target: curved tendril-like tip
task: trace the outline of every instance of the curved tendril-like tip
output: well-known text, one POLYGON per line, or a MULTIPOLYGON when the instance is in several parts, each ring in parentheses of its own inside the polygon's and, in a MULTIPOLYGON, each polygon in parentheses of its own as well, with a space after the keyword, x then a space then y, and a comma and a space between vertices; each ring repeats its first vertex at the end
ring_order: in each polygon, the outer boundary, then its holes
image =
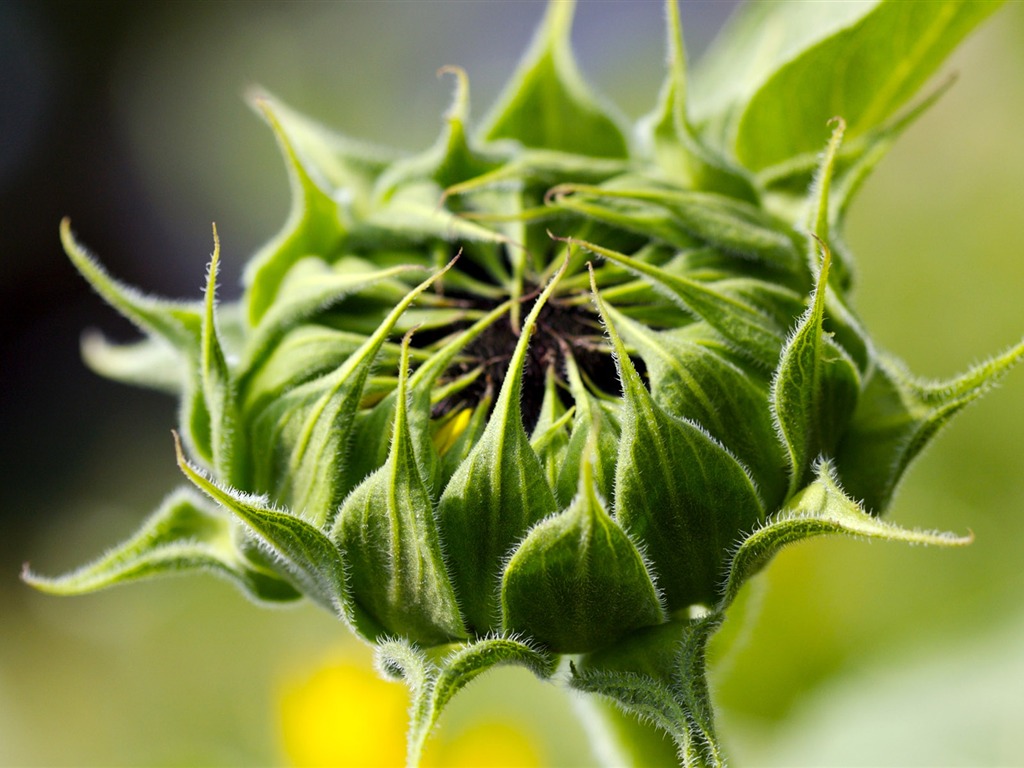
POLYGON ((184 454, 180 436, 176 429, 172 429, 171 432, 174 444, 176 462, 180 470, 187 473, 188 466, 188 462, 184 454))
POLYGON ((559 243, 563 243, 568 246, 579 245, 579 241, 571 236, 571 234, 567 234, 564 238, 555 233, 549 229, 544 229, 548 233, 548 237, 559 243))
POLYGON ((551 239, 555 241, 565 243, 567 247, 566 261, 568 262, 572 246, 585 249, 596 255, 601 255, 601 253, 591 248, 591 244, 586 241, 578 239, 572 236, 558 236, 552 233, 550 229, 545 231, 551 239))
MULTIPOLYGON (((830 227, 829 194, 836 162, 847 126, 845 119, 837 115, 829 119, 825 125, 833 127, 830 138, 816 170, 809 195, 811 204, 808 225, 809 234, 827 251, 824 240, 828 238, 830 227)), ((811 267, 812 274, 816 279, 815 269, 817 265, 812 262, 811 267)), ((813 248, 809 256, 813 257, 813 248)))
MULTIPOLYGON (((456 253, 438 276, 442 275, 447 272, 450 267, 454 265, 455 262, 463 256, 463 247, 460 245, 456 253)), ((435 285, 438 289, 439 292, 444 292, 439 280, 435 285)))
POLYGON ((219 272, 220 260, 220 241, 215 221, 212 225, 212 231, 214 246, 208 267, 207 283, 206 310, 208 320, 212 320, 213 308, 216 301, 216 292, 219 272))
MULTIPOLYGON (((593 299, 599 310, 603 310, 603 305, 599 295, 595 272, 592 261, 587 260, 587 266, 589 275, 591 291, 593 296, 593 299)), ((603 316, 603 311, 600 312, 603 316)))
POLYGON ((465 70, 461 67, 454 65, 445 65, 438 69, 436 74, 439 78, 445 75, 453 75, 456 82, 455 94, 451 105, 444 115, 446 120, 464 122, 468 121, 469 107, 469 79, 465 70))
POLYGON ((454 187, 450 187, 443 190, 442 191, 435 208, 435 214, 440 212, 445 208, 449 195, 458 194, 451 191, 454 187))
POLYGON ((563 42, 568 42, 575 13, 576 0, 549 0, 540 28, 545 34, 549 38, 553 41, 555 50, 560 50, 563 42))
POLYGON ((822 253, 821 261, 818 268, 827 272, 831 261, 832 256, 830 248, 822 237, 815 233, 811 233, 811 236, 819 247, 822 253))
MULTIPOLYGON (((566 254, 563 260, 563 265, 559 271, 566 271, 571 259, 572 254, 571 247, 574 245, 579 245, 579 241, 571 237, 561 237, 552 233, 550 229, 545 229, 546 233, 551 240, 564 243, 568 246, 566 250, 566 254)), ((553 267, 555 262, 552 262, 546 273, 553 267)), ((572 272, 574 275, 578 265, 573 268, 572 272)))
POLYGON ((258 111, 262 112, 270 108, 269 103, 272 99, 271 95, 260 85, 253 83, 247 86, 243 93, 243 97, 247 104, 258 111))
POLYGON ((428 287, 433 282, 440 279, 445 274, 458 262, 462 255, 462 249, 460 248, 454 256, 449 261, 449 262, 436 273, 424 281, 428 287))
POLYGON ((553 186, 546 191, 543 199, 544 205, 550 205, 558 203, 564 197, 569 196, 575 193, 580 189, 580 185, 572 183, 564 183, 553 186))

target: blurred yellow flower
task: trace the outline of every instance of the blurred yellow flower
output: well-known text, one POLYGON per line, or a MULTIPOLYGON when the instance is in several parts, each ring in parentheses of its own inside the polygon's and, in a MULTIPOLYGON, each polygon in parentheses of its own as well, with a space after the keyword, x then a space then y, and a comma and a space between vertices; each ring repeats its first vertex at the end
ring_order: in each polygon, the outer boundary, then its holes
POLYGON ((501 721, 488 721, 475 724, 445 740, 443 731, 428 745, 422 765, 426 768, 539 768, 543 763, 538 746, 533 738, 522 729, 501 721))
MULTIPOLYGON (((355 651, 324 661, 312 670, 291 675, 283 684, 279 702, 280 735, 285 756, 293 766, 325 768, 400 768, 405 765, 408 695, 404 686, 381 679, 362 655, 355 651)), ((482 718, 447 736, 443 730, 432 739, 422 762, 423 768, 534 768, 544 763, 535 737, 516 725, 482 718)))
POLYGON ((280 699, 281 733, 286 756, 294 766, 358 766, 381 768, 405 765, 405 734, 408 698, 404 687, 381 680, 370 666, 355 659, 339 658, 324 665, 306 677, 287 683, 280 699))

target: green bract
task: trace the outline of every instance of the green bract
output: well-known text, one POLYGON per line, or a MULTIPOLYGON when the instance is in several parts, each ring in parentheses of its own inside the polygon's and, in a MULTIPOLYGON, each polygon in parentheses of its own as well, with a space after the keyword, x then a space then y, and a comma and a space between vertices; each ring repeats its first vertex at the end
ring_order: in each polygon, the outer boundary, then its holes
POLYGON ((62 240, 73 263, 102 296, 146 333, 146 341, 121 348, 93 338, 86 348, 88 363, 111 378, 174 391, 180 398, 178 462, 187 480, 131 540, 93 564, 60 578, 25 577, 45 592, 74 594, 181 569, 206 569, 228 576, 257 601, 315 600, 378 648, 382 671, 406 678, 414 693, 411 764, 448 699, 474 676, 497 663, 525 664, 543 678, 555 674, 558 654, 574 654, 567 684, 611 699, 670 733, 685 764, 721 764, 704 677, 704 647, 742 586, 784 545, 826 532, 948 546, 968 539, 902 529, 880 520, 906 467, 942 426, 1024 356, 1024 343, 949 382, 921 382, 873 344, 851 309, 852 263, 840 231, 852 194, 895 137, 925 105, 896 113, 964 35, 995 8, 995 3, 892 2, 854 4, 752 4, 734 19, 689 90, 677 8, 669 2, 669 72, 656 110, 630 133, 594 99, 578 75, 569 45, 572 3, 552 2, 531 50, 482 128, 468 133, 468 80, 456 69, 456 98, 437 144, 418 156, 397 156, 337 136, 263 94, 254 103, 277 135, 291 174, 294 204, 287 226, 249 264, 241 303, 217 304, 218 250, 214 251, 203 300, 179 303, 144 296, 112 279, 62 225, 62 240))

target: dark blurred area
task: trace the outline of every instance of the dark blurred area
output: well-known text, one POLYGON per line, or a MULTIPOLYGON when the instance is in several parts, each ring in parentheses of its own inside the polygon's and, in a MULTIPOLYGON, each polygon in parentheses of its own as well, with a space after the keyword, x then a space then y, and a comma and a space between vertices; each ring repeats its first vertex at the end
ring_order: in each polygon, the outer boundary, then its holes
POLYGON ((18 560, 26 556, 29 534, 54 516, 53 504, 76 479, 76 468, 94 447, 98 425, 122 408, 129 421, 168 420, 175 407, 148 393, 129 392, 98 379, 81 365, 78 348, 82 328, 97 325, 123 337, 131 331, 112 317, 64 257, 56 232, 61 217, 71 214, 86 239, 115 273, 134 281, 180 291, 185 288, 185 275, 163 259, 138 258, 146 243, 157 243, 164 254, 174 253, 175 245, 159 234, 162 225, 147 202, 148 192, 119 136, 111 83, 127 36, 152 12, 149 4, 126 2, 6 2, 0 6, 0 136, 0 209, 4 223, 0 229, 0 314, 4 331, 0 339, 3 378, 0 459, 5 470, 2 511, 5 535, 0 542, 5 583, 19 570, 18 560))

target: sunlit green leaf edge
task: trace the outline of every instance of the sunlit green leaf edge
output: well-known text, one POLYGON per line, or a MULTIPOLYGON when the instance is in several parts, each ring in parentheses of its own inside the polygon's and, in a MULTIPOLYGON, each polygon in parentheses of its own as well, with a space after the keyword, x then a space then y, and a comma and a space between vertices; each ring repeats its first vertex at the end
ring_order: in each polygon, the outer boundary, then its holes
POLYGON ((208 571, 228 579, 252 600, 259 602, 278 602, 298 599, 301 595, 274 574, 260 570, 243 558, 232 544, 230 519, 209 509, 203 498, 183 487, 170 494, 132 537, 91 563, 58 577, 45 577, 35 573, 26 565, 21 578, 39 590, 53 595, 81 595, 121 584, 199 570, 208 571))
POLYGON ((722 588, 722 595, 718 610, 723 611, 734 601, 742 585, 763 567, 777 552, 790 543, 825 534, 841 534, 861 538, 940 546, 961 546, 971 543, 973 536, 960 537, 950 534, 905 529, 877 518, 865 512, 862 506, 848 497, 841 487, 833 463, 821 460, 815 469, 816 479, 791 501, 786 507, 748 535, 738 544, 730 558, 727 577, 722 588))

